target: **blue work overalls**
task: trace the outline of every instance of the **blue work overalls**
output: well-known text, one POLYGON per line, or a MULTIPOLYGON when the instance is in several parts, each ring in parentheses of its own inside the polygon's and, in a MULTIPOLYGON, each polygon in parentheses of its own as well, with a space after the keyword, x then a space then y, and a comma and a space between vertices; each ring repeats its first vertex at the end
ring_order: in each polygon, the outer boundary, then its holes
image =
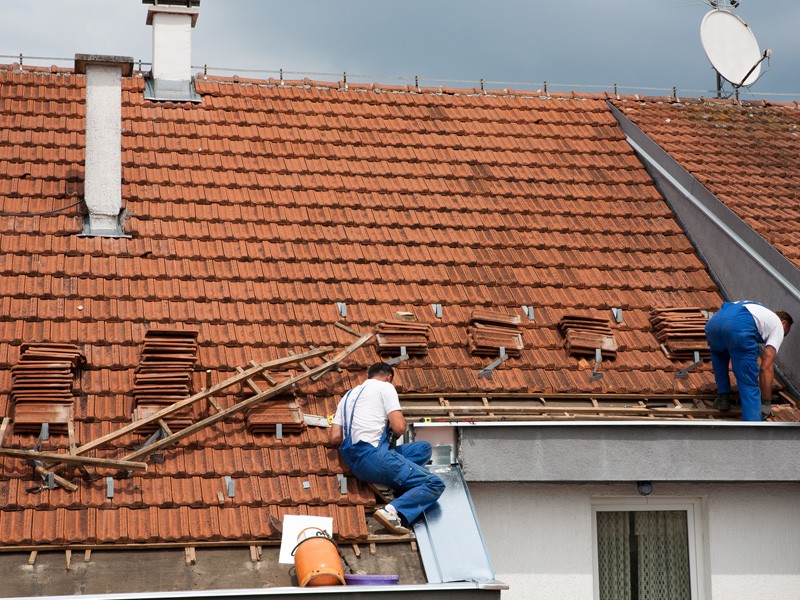
POLYGON ((730 394, 731 388, 728 367, 730 362, 738 387, 742 410, 743 421, 761 421, 761 396, 759 382, 759 344, 765 343, 758 331, 754 318, 745 305, 752 302, 739 302, 735 303, 725 302, 720 309, 707 323, 705 329, 707 340, 711 349, 711 358, 714 375, 719 394, 730 394))
POLYGON ((363 386, 354 399, 348 422, 348 399, 353 390, 349 391, 345 397, 342 414, 343 426, 343 441, 339 449, 352 472, 359 480, 387 485, 394 489, 396 497, 391 503, 407 524, 411 524, 423 511, 436 502, 445 489, 444 481, 422 467, 430 460, 432 452, 430 443, 423 441, 402 444, 393 450, 389 448, 389 425, 384 431, 377 447, 363 441, 353 443, 350 437, 354 412, 363 386))

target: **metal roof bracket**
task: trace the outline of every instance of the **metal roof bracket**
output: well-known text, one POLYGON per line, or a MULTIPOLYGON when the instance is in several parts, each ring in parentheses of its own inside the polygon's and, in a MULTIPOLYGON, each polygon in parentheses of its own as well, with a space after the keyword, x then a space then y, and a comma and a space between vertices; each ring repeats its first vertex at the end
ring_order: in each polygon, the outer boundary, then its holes
POLYGON ((430 305, 436 318, 441 319, 442 317, 442 304, 440 303, 435 303, 430 305))
POLYGON ((339 482, 340 488, 340 492, 342 495, 346 495, 348 491, 347 477, 340 473, 337 476, 339 482))
POLYGON ((339 312, 340 317, 345 318, 347 317, 347 306, 345 302, 337 302, 336 304, 339 312))
POLYGON ((615 308, 611 308, 611 311, 614 319, 616 323, 622 323, 623 319, 623 312, 621 308, 619 308, 613 307, 615 308))
POLYGON ((478 378, 485 378, 491 376, 495 368, 504 362, 509 358, 507 354, 504 345, 499 348, 499 358, 493 362, 482 369, 478 374, 478 378))
POLYGON ((589 379, 591 381, 596 381, 602 379, 605 375, 599 371, 600 365, 602 362, 602 350, 599 348, 595 350, 595 365, 592 374, 589 379))
POLYGON ((235 485, 234 481, 230 475, 226 475, 224 478, 226 489, 227 497, 232 498, 235 496, 235 485))
POLYGON ((400 355, 384 362, 389 365, 394 365, 402 361, 408 360, 410 358, 407 352, 406 346, 401 346, 400 355))
POLYGON ((675 373, 675 378, 679 379, 684 380, 688 378, 688 374, 698 368, 703 362, 700 356, 700 352, 696 350, 694 352, 694 362, 683 369, 680 370, 675 373))
POLYGON ((534 306, 530 306, 524 305, 523 304, 522 309, 524 313, 528 318, 528 319, 532 321, 535 320, 535 315, 534 306))
POLYGON ((106 497, 110 499, 114 497, 114 481, 112 477, 108 476, 106 478, 106 497))

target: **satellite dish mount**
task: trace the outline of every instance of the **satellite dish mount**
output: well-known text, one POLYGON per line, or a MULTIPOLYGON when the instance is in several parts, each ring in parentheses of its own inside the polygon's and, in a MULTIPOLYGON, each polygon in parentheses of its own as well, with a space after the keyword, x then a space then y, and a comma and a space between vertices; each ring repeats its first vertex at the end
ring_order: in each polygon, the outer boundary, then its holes
POLYGON ((760 78, 762 61, 771 58, 771 49, 761 52, 754 34, 745 21, 730 10, 740 4, 734 0, 709 0, 713 9, 704 16, 700 28, 701 41, 706 54, 716 72, 717 88, 717 98, 722 97, 723 80, 729 82, 738 97, 739 88, 752 86, 760 78))

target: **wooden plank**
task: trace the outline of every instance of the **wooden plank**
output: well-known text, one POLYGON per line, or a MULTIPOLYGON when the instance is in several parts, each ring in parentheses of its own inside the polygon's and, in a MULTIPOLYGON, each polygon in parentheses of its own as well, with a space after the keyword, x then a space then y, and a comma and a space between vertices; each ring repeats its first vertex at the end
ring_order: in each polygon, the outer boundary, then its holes
POLYGON ((90 562, 92 550, 87 548, 84 552, 84 563, 86 563, 90 562))
POLYGON ((196 565, 196 552, 194 547, 187 547, 184 549, 185 555, 185 563, 187 566, 196 565))
POLYGON ((354 543, 352 546, 353 552, 356 558, 361 558, 361 551, 359 547, 359 545, 354 543))
POLYGON ((41 466, 36 465, 35 469, 36 473, 40 475, 46 476, 52 473, 54 478, 55 483, 56 483, 65 489, 72 492, 76 491, 79 487, 77 485, 50 471, 41 466))
POLYGON ((77 455, 42 452, 38 452, 18 449, 4 448, 0 448, 0 455, 9 456, 26 459, 36 459, 53 464, 59 464, 64 463, 78 465, 90 465, 100 467, 141 471, 146 471, 148 467, 146 463, 126 460, 106 459, 102 458, 75 456, 77 455))
MULTIPOLYGON (((286 357, 267 362, 247 370, 196 394, 181 401, 176 402, 149 416, 83 445, 76 450, 77 455, 83 454, 108 442, 128 434, 143 426, 157 421, 171 414, 179 411, 199 400, 205 399, 243 380, 271 367, 294 363, 298 361, 298 357, 302 359, 324 355, 332 351, 332 347, 325 347, 315 350, 306 352, 301 355, 286 357)), ((225 411, 220 411, 216 414, 220 414, 225 411)))
MULTIPOLYGON (((251 378, 246 378, 245 382, 251 389, 255 394, 259 394, 263 392, 262 391, 255 381, 251 378)), ((237 367, 237 371, 240 373, 244 373, 246 371, 241 367, 237 367)), ((271 384, 275 385, 275 381, 273 379, 271 384)), ((262 376, 264 375, 262 372, 262 376)))
POLYGON ((159 425, 166 435, 168 436, 172 434, 172 432, 166 421, 163 419, 159 419, 158 422, 159 425))
MULTIPOLYGON (((130 461, 145 456, 185 438, 206 427, 224 419, 253 405, 268 399, 290 388, 297 383, 316 374, 321 374, 326 372, 363 345, 373 337, 372 332, 364 335, 338 354, 332 359, 308 372, 303 373, 287 380, 277 386, 237 403, 233 406, 199 421, 168 437, 160 440, 146 447, 127 455, 124 460, 130 461)), ((244 374, 239 374, 240 381, 244 374)))
POLYGON ((27 562, 29 566, 30 565, 34 565, 36 561, 38 555, 38 551, 36 550, 32 550, 34 551, 31 551, 27 562))
POLYGON ((335 324, 333 325, 357 337, 361 337, 366 334, 360 332, 338 321, 333 323, 335 324))
POLYGON ((71 568, 72 554, 72 550, 66 548, 65 553, 65 567, 68 572, 71 568))
POLYGON ((250 555, 250 559, 252 563, 256 563, 260 562, 261 558, 261 548, 258 546, 254 546, 250 545, 249 548, 250 555))
POLYGON ((74 455, 76 451, 77 446, 76 445, 75 432, 74 419, 72 415, 71 415, 67 425, 68 425, 69 453, 74 455))
POLYGON ((7 430, 10 423, 10 417, 4 417, 1 425, 0 426, 0 445, 1 447, 7 430))

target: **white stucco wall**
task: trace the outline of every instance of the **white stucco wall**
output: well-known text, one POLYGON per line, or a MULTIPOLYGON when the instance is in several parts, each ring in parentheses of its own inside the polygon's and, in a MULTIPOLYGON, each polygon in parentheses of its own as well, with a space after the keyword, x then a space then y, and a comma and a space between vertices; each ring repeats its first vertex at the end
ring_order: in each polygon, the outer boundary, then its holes
MULTIPOLYGON (((602 497, 639 498, 635 484, 612 484, 469 483, 470 489, 496 572, 497 579, 509 584, 510 589, 503 593, 503 600, 593 600, 592 499, 602 497)), ((800 596, 800 484, 670 484, 656 483, 651 498, 654 502, 661 498, 699 498, 703 509, 699 511, 701 537, 699 551, 704 571, 697 600, 727 600, 734 598, 773 600, 798 600, 800 596)))

